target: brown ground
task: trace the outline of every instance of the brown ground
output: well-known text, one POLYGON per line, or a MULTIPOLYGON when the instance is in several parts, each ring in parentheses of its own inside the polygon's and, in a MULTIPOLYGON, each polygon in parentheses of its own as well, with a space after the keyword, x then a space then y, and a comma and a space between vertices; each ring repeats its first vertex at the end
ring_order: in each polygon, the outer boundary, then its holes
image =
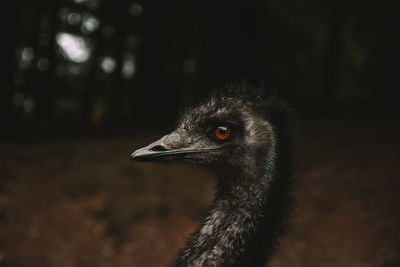
MULTIPOLYGON (((206 214, 213 196, 214 178, 204 171, 187 167, 149 164, 132 164, 127 156, 136 148, 149 142, 157 136, 147 137, 134 136, 130 138, 99 138, 89 140, 54 142, 25 145, 0 144, 0 178, 12 178, 7 191, 0 194, 0 266, 56 266, 60 267, 85 266, 165 266, 173 260, 186 237, 206 214)), ((391 267, 400 266, 400 205, 399 136, 400 130, 394 124, 363 121, 333 121, 310 120, 305 123, 301 137, 302 160, 298 176, 299 185, 295 195, 297 203, 296 216, 290 229, 282 240, 281 248, 272 261, 271 266, 314 266, 391 267)))

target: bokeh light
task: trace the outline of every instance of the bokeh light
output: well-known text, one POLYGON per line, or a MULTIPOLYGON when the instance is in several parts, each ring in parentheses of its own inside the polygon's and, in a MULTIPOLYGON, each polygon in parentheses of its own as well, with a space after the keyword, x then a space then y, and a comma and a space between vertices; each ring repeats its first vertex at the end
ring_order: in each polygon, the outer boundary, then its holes
POLYGON ((103 71, 108 74, 110 74, 114 72, 116 68, 116 62, 114 58, 110 56, 104 56, 104 57, 100 59, 100 66, 103 71))
POLYGON ((94 32, 98 29, 100 25, 100 21, 95 17, 91 15, 86 14, 83 18, 82 28, 81 26, 81 28, 83 33, 88 34, 94 32))
POLYGON ((46 58, 40 58, 37 63, 38 69, 43 72, 48 70, 50 65, 50 61, 46 58))
POLYGON ((89 59, 91 50, 89 46, 89 41, 85 38, 81 36, 76 35, 64 32, 59 32, 56 37, 57 43, 61 49, 61 53, 63 54, 65 58, 73 62, 79 63, 83 63, 89 59))
POLYGON ((35 54, 34 49, 31 47, 24 47, 19 49, 19 68, 22 69, 26 69, 30 67, 34 58, 35 54))
POLYGON ((138 16, 142 14, 143 10, 143 9, 142 5, 141 5, 137 3, 133 3, 129 8, 129 15, 134 16, 138 16))
POLYGON ((82 20, 82 18, 81 14, 74 12, 70 12, 67 17, 67 22, 72 26, 76 26, 80 24, 82 20))
POLYGON ((135 58, 133 55, 129 54, 124 56, 123 64, 121 72, 122 77, 125 79, 130 79, 134 74, 136 70, 136 67, 135 58))

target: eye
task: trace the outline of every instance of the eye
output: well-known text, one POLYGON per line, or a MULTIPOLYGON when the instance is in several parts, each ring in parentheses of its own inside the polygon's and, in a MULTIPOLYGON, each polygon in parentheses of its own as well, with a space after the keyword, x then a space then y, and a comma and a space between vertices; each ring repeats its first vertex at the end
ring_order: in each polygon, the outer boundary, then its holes
POLYGON ((231 135, 231 128, 230 128, 226 126, 219 126, 214 129, 214 136, 219 140, 223 141, 228 139, 231 135))

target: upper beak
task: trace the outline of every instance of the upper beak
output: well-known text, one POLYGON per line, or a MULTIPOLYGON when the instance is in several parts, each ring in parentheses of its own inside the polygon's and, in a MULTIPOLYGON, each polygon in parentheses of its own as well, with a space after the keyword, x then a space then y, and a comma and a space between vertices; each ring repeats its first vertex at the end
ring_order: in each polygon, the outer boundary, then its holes
POLYGON ((130 156, 132 160, 137 161, 143 162, 160 161, 170 156, 183 155, 199 153, 213 152, 221 149, 221 147, 207 148, 197 148, 182 146, 177 143, 175 138, 171 138, 172 134, 164 137, 148 145, 133 152, 130 156), (171 142, 171 139, 174 141, 176 142, 171 142))

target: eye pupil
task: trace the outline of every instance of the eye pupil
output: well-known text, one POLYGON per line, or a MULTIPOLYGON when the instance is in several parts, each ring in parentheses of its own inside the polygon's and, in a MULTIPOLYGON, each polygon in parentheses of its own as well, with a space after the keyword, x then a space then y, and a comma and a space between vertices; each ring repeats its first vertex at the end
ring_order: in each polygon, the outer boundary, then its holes
POLYGON ((214 132, 216 138, 220 140, 225 140, 230 137, 231 133, 231 129, 229 127, 225 126, 217 126, 214 132))

